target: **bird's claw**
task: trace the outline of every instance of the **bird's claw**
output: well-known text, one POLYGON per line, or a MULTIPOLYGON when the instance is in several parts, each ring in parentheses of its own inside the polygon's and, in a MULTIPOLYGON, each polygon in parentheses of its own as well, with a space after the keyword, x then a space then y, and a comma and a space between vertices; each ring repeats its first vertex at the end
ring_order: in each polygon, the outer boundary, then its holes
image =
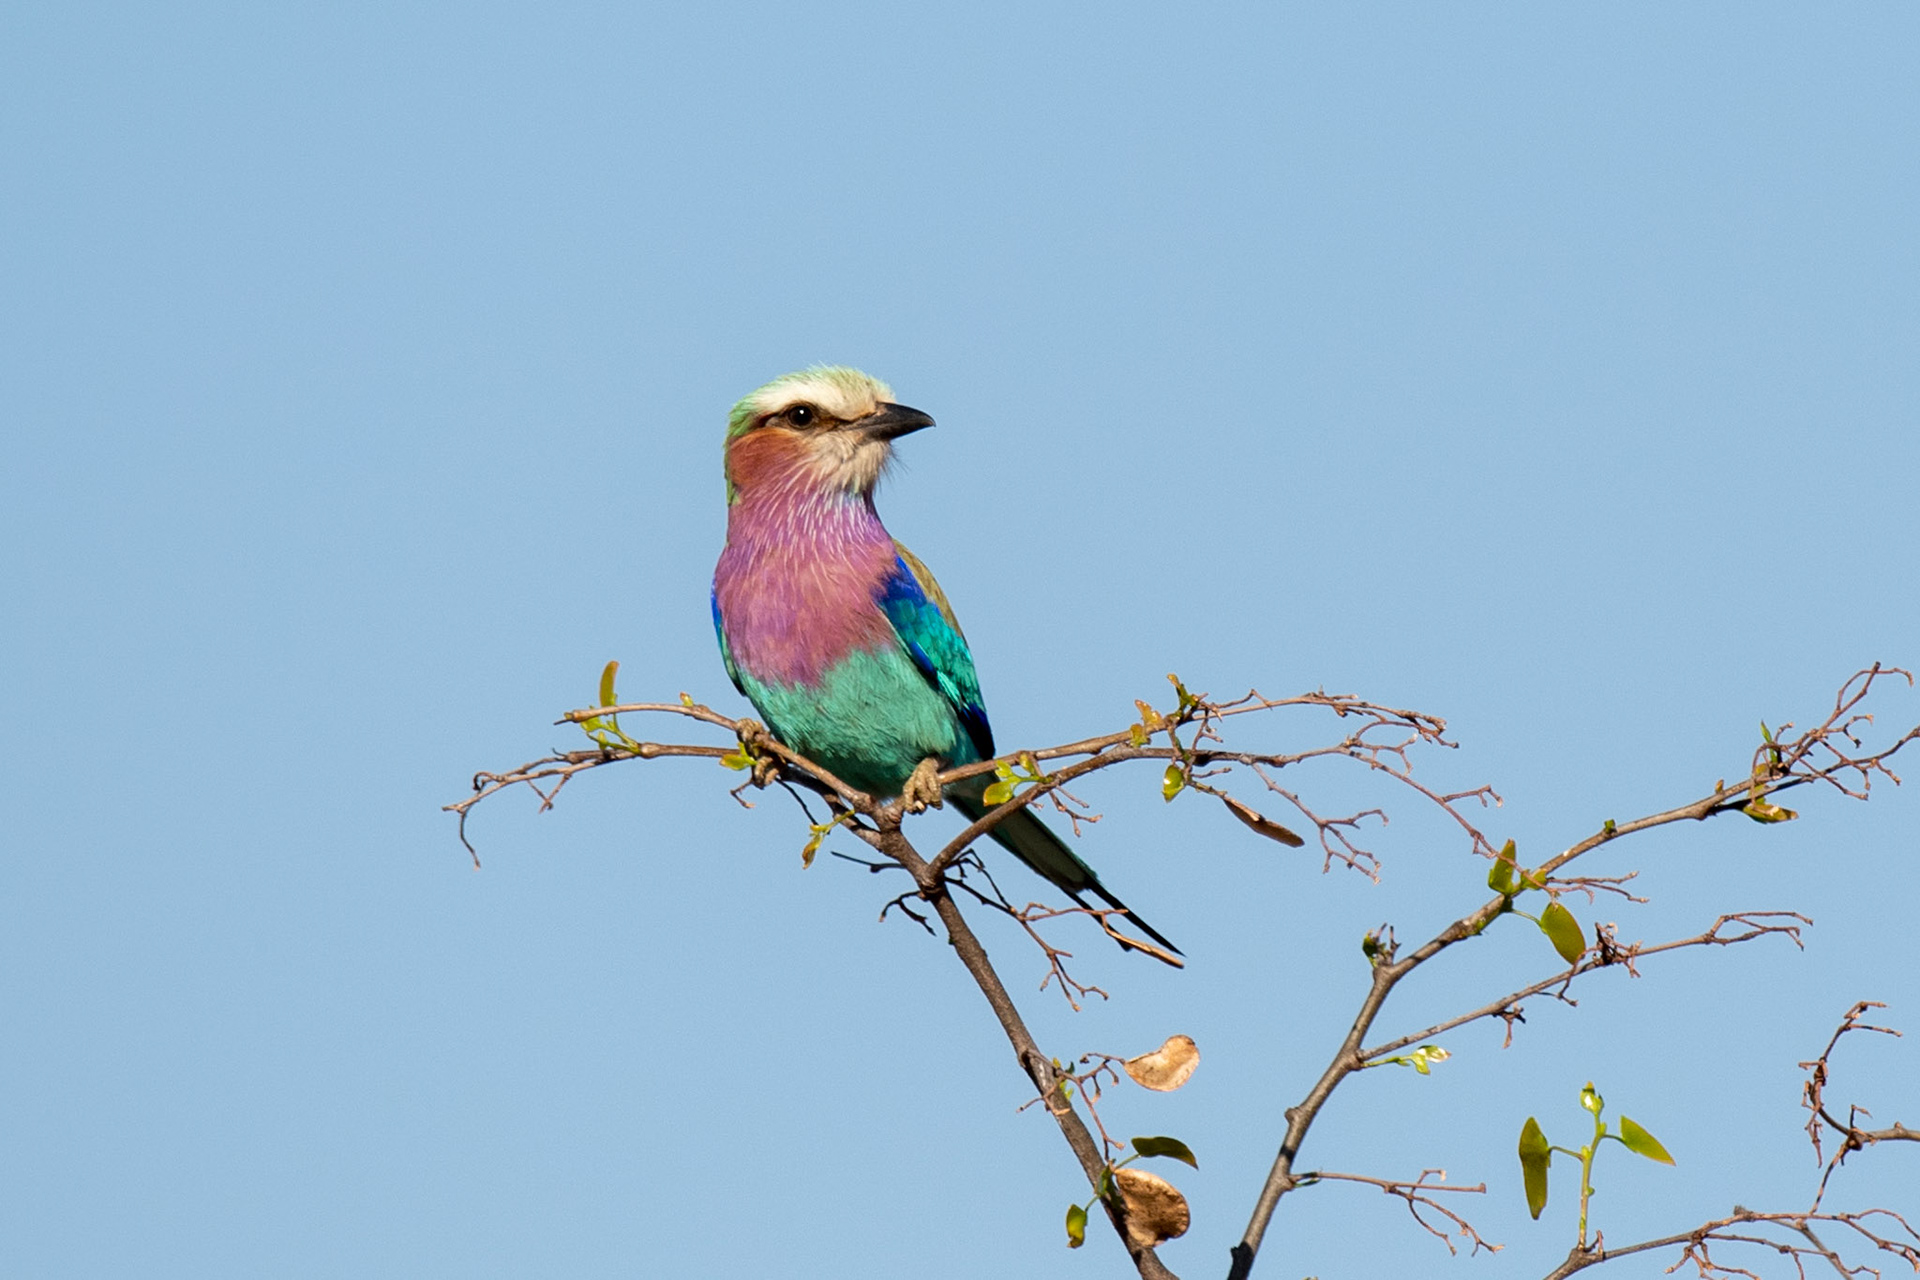
POLYGON ((905 812, 916 815, 930 807, 938 808, 943 806, 942 790, 937 780, 939 761, 929 757, 918 765, 902 789, 901 798, 905 812))
POLYGON ((777 779, 782 769, 781 760, 769 753, 761 753, 755 750, 775 741, 770 732, 764 725, 750 718, 743 718, 734 722, 736 736, 753 760, 752 782, 755 787, 764 788, 777 779))

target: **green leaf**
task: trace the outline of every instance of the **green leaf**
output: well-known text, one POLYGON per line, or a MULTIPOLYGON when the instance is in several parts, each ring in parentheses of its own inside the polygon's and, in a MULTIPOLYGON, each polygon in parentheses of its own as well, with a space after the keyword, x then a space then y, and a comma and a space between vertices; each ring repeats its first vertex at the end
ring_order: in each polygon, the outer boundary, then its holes
POLYGON ((1066 1212, 1065 1225, 1070 1248, 1080 1248, 1085 1242, 1085 1232, 1088 1216, 1085 1207, 1073 1203, 1066 1212))
POLYGON ((1793 820, 1798 817, 1797 811, 1791 810, 1762 799, 1754 799, 1742 808, 1743 812, 1756 821, 1769 824, 1793 820))
POLYGON ((1580 1096, 1581 1106, 1598 1118, 1604 1109, 1604 1099, 1599 1095, 1592 1082, 1588 1081, 1583 1087, 1580 1096))
POLYGON ((1543 910, 1538 923, 1541 930, 1549 939, 1560 956, 1570 964, 1576 964, 1585 950, 1584 938, 1579 925, 1569 910, 1556 899, 1543 910))
POLYGON ((1676 1163, 1661 1143, 1637 1123, 1622 1115, 1620 1119, 1620 1140, 1631 1150, 1647 1158, 1670 1166, 1676 1163))
POLYGON ((1179 711, 1185 713, 1198 704, 1198 699, 1190 693, 1176 674, 1169 672, 1167 677, 1172 684, 1177 694, 1179 711))
POLYGON ((1522 1129, 1518 1145, 1518 1153, 1522 1167, 1526 1199, 1532 1219, 1537 1220, 1544 1209, 1548 1196, 1547 1172, 1551 1154, 1550 1146, 1535 1118, 1529 1117, 1522 1129))
POLYGON ((1162 789, 1163 800, 1170 802, 1186 785, 1183 771, 1178 763, 1170 763, 1163 774, 1162 789))
POLYGON ((753 768, 754 760, 743 745, 732 752, 719 758, 719 763, 723 766, 736 771, 743 771, 753 768))
POLYGON ((1138 1155, 1150 1157, 1161 1156, 1177 1159, 1197 1169, 1197 1158, 1184 1142, 1176 1138, 1164 1136, 1135 1137, 1131 1142, 1138 1155))
POLYGON ((1001 779, 989 785, 983 795, 983 803, 989 806, 996 806, 1004 803, 1013 797, 1015 790, 1014 781, 1007 779, 1001 779))
POLYGON ((1488 874, 1488 885, 1493 891, 1510 897, 1519 891, 1520 883, 1517 868, 1515 840, 1508 840, 1503 847, 1488 874))
POLYGON ((607 662, 599 679, 599 706, 604 707, 616 705, 615 686, 615 678, 620 663, 616 660, 607 662))
POLYGON ((1398 1055, 1382 1059, 1366 1065, 1393 1065, 1412 1066, 1420 1075, 1431 1075, 1431 1065, 1448 1060, 1451 1056, 1449 1051, 1438 1045, 1427 1044, 1418 1047, 1414 1052, 1408 1055, 1398 1055))

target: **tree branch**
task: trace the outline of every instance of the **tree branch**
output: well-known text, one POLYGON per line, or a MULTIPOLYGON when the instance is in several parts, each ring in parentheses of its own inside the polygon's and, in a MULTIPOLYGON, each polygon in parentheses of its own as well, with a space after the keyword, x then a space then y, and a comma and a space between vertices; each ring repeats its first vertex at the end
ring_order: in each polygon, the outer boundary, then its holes
POLYGON ((1901 1033, 1892 1028, 1868 1024, 1862 1021, 1868 1010, 1886 1007, 1881 1001, 1860 1001, 1849 1009, 1826 1046, 1816 1059, 1797 1064, 1810 1073, 1802 1091, 1802 1106, 1811 1113, 1805 1127, 1814 1149, 1816 1160, 1822 1159, 1822 1123, 1842 1135, 1842 1142, 1834 1157, 1827 1161, 1813 1203, 1818 1210, 1832 1175, 1850 1154, 1884 1141, 1920 1141, 1920 1132, 1897 1122, 1886 1129, 1865 1129, 1855 1123, 1856 1117, 1871 1114, 1858 1106, 1849 1106, 1849 1120, 1843 1124, 1826 1109, 1824 1092, 1829 1080, 1829 1059, 1843 1037, 1854 1030, 1900 1037, 1901 1033))
POLYGON ((1472 1244, 1471 1257, 1481 1251, 1498 1252, 1505 1246, 1486 1242, 1466 1219, 1432 1197, 1437 1193, 1485 1194, 1485 1183, 1468 1186, 1444 1186, 1445 1170, 1427 1169, 1414 1181, 1381 1179, 1368 1176, 1326 1171, 1304 1172, 1296 1176, 1298 1184, 1303 1187, 1324 1180, 1337 1180, 1376 1186, 1387 1194, 1405 1200, 1415 1223, 1440 1240, 1453 1256, 1458 1254, 1448 1232, 1437 1227, 1421 1215, 1422 1207, 1443 1215, 1458 1228, 1458 1234, 1472 1244))
MULTIPOLYGON (((1793 738, 1786 737, 1787 724, 1756 748, 1749 779, 1730 787, 1722 780, 1700 800, 1625 823, 1605 822, 1600 830, 1535 868, 1528 876, 1542 882, 1576 859, 1618 838, 1680 821, 1743 811, 1763 822, 1796 816, 1763 800, 1766 794, 1823 781, 1853 798, 1865 799, 1876 776, 1900 782, 1885 762, 1920 735, 1918 725, 1878 752, 1851 754, 1835 743, 1863 750, 1856 729, 1871 718, 1855 710, 1881 677, 1896 676, 1914 684, 1911 673, 1876 663, 1845 681, 1825 722, 1793 738)), ((1310 1127, 1340 1082, 1368 1062, 1358 1046, 1401 978, 1457 943, 1479 935, 1491 921, 1511 909, 1512 897, 1503 894, 1453 922, 1403 960, 1395 960, 1390 941, 1374 962, 1373 978, 1352 1026, 1333 1059, 1302 1103, 1284 1113, 1289 1124, 1241 1241, 1232 1249, 1229 1280, 1247 1280, 1279 1199, 1300 1185, 1291 1168, 1310 1127)), ((1476 849, 1492 854, 1492 845, 1453 809, 1450 798, 1416 787, 1467 826, 1476 849)), ((1498 1001, 1468 1017, 1495 1015, 1508 1004, 1498 1001)), ((1568 973, 1546 982, 1541 991, 1579 972, 1578 962, 1568 973)), ((1382 1048, 1387 1052, 1424 1037, 1413 1037, 1382 1048)))
POLYGON ((1830 1223, 1843 1227, 1880 1252, 1888 1253, 1920 1271, 1920 1237, 1900 1214, 1876 1208, 1858 1213, 1787 1212, 1759 1213, 1736 1206, 1731 1214, 1686 1231, 1609 1250, 1600 1239, 1585 1249, 1576 1245, 1562 1262, 1542 1280, 1562 1280, 1588 1268, 1628 1256, 1677 1245, 1684 1246, 1681 1256, 1668 1271, 1692 1261, 1701 1277, 1743 1276, 1757 1279, 1754 1272, 1716 1262, 1710 1254, 1714 1242, 1755 1245, 1794 1260, 1800 1278, 1805 1276, 1803 1261, 1810 1257, 1826 1261, 1845 1277, 1881 1273, 1868 1266, 1849 1267, 1837 1252, 1827 1247, 1811 1230, 1812 1223, 1830 1223), (1811 1247, 1731 1230, 1746 1225, 1781 1227, 1807 1239, 1811 1247), (1880 1234, 1867 1224, 1883 1218, 1890 1219, 1906 1239, 1880 1234))
POLYGON ((1649 946, 1637 943, 1621 948, 1601 932, 1601 943, 1579 962, 1561 972, 1517 990, 1474 1010, 1359 1053, 1364 1063, 1370 1064, 1388 1055, 1480 1019, 1494 1017, 1518 1017, 1518 1002, 1560 986, 1556 998, 1565 1000, 1564 991, 1577 978, 1620 964, 1633 973, 1633 962, 1639 958, 1689 947, 1733 945, 1772 935, 1784 935, 1800 947, 1800 929, 1812 923, 1807 917, 1791 912, 1768 911, 1723 915, 1699 935, 1649 946), (1730 925, 1739 925, 1746 931, 1724 935, 1720 931, 1730 925), (1795 923, 1780 923, 1776 920, 1790 920, 1795 923))
MULTIPOLYGON (((1041 946, 1066 990, 1060 951, 1033 932, 1038 905, 1022 912, 980 894, 964 883, 967 850, 1008 816, 1088 774, 1137 760, 1163 765, 1168 799, 1187 788, 1223 800, 1237 819, 1259 833, 1291 845, 1299 839, 1220 788, 1219 776, 1244 768, 1315 824, 1329 868, 1336 858, 1372 876, 1378 859, 1352 837, 1362 819, 1387 814, 1375 808, 1345 817, 1321 817, 1272 774, 1314 759, 1345 758, 1393 779, 1450 817, 1481 856, 1499 856, 1464 806, 1498 803, 1491 787, 1445 792, 1414 777, 1411 752, 1416 747, 1453 747, 1439 718, 1323 691, 1272 700, 1254 691, 1227 703, 1192 695, 1174 678, 1179 705, 1165 713, 1139 702, 1140 721, 1113 733, 946 770, 937 776, 942 786, 993 772, 1007 784, 1010 794, 927 860, 901 834, 902 802, 861 792, 783 745, 752 720, 736 720, 695 702, 618 704, 566 713, 596 740, 596 749, 556 753, 503 772, 475 774, 472 796, 445 808, 458 814, 463 844, 466 819, 480 800, 525 783, 549 809, 560 788, 579 772, 625 760, 676 756, 712 758, 750 773, 742 788, 779 783, 819 794, 833 813, 803 852, 809 859, 825 834, 843 820, 863 840, 912 874, 917 888, 895 900, 922 899, 939 915, 956 953, 980 989, 1091 1183, 1099 1189, 1109 1166, 1072 1105, 1058 1106, 1061 1076, 1040 1052, 951 893, 957 886, 1014 915, 1041 946), (1326 711, 1350 723, 1341 738, 1306 750, 1267 752, 1228 748, 1221 728, 1235 717, 1296 708, 1326 711), (674 714, 725 730, 738 739, 736 748, 643 742, 628 737, 613 718, 621 714, 674 714), (1048 774, 1040 762, 1065 762, 1048 774)), ((1373 1182, 1397 1196, 1422 1184, 1387 1184, 1354 1176, 1296 1174, 1292 1166, 1316 1118, 1347 1076, 1412 1043, 1484 1017, 1517 1018, 1517 1001, 1560 987, 1591 971, 1684 946, 1728 945, 1777 932, 1796 938, 1804 918, 1786 912, 1725 915, 1703 934, 1655 946, 1621 947, 1606 927, 1570 969, 1429 1028, 1368 1050, 1361 1047, 1399 980, 1513 909, 1513 890, 1458 918, 1404 958, 1397 957, 1390 930, 1371 953, 1372 976, 1349 1030, 1305 1099, 1286 1112, 1287 1128, 1231 1265, 1234 1280, 1248 1276, 1280 1198, 1316 1176, 1373 1182)), ((1603 827, 1525 874, 1526 889, 1549 894, 1616 887, 1618 878, 1555 878, 1564 866, 1617 838, 1681 821, 1740 811, 1767 823, 1795 817, 1767 797, 1820 782, 1864 800, 1876 778, 1900 782, 1886 762, 1920 734, 1919 725, 1879 751, 1867 751, 1859 735, 1872 718, 1857 709, 1881 678, 1914 678, 1904 670, 1874 664, 1848 678, 1824 722, 1800 734, 1764 730, 1746 778, 1659 813, 1603 827)), ((1667 1243, 1734 1239, 1718 1232, 1745 1223, 1773 1223, 1812 1240, 1808 1222, 1836 1222, 1875 1240, 1857 1215, 1820 1215, 1737 1215, 1670 1240, 1570 1257, 1576 1267, 1667 1243)), ((1843 1133, 1847 1150, 1917 1135, 1902 1125, 1878 1131, 1838 1121, 1815 1100, 1814 1119, 1843 1133)), ((1151 1249, 1128 1238, 1119 1196, 1102 1199, 1141 1276, 1169 1276, 1151 1249)), ((1104 931, 1121 939, 1102 912, 1087 910, 1104 931)))
MULTIPOLYGON (((1093 1188, 1098 1189, 1108 1165, 1094 1138, 1069 1101, 1062 1097, 1051 1059, 1039 1049, 979 941, 954 900, 943 877, 939 877, 896 828, 872 833, 867 842, 910 870, 945 927, 955 953, 985 997, 1015 1053, 1016 1060, 1037 1089, 1093 1188)), ((1178 1280, 1159 1260, 1155 1251, 1134 1241, 1126 1231, 1122 1208, 1116 1207, 1117 1196, 1102 1199, 1116 1232, 1143 1280, 1178 1280)))

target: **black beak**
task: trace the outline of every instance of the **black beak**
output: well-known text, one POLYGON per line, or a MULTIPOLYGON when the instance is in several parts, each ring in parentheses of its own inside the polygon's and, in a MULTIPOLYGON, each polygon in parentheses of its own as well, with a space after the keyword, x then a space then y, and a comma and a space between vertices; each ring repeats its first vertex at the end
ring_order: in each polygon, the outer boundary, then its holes
POLYGON ((873 439, 890 440, 935 425, 932 418, 919 410, 888 402, 882 402, 878 411, 862 418, 851 424, 873 439))

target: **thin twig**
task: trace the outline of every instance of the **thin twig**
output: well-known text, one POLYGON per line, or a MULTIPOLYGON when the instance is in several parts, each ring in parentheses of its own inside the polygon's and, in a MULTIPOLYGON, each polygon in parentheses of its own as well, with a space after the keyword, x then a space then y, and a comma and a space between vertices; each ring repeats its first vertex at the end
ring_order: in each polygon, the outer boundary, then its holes
POLYGON ((1901 1031, 1862 1022, 1868 1010, 1887 1007, 1880 1001, 1860 1001, 1849 1009, 1826 1046, 1816 1059, 1797 1064, 1809 1073, 1802 1092, 1802 1105, 1811 1113, 1805 1127, 1818 1160, 1823 1159, 1822 1142, 1823 1124, 1840 1133, 1842 1141, 1834 1156, 1827 1161, 1813 1201, 1813 1209, 1819 1209, 1832 1175, 1850 1154, 1884 1141, 1920 1141, 1920 1131, 1897 1122, 1888 1128, 1867 1130, 1856 1123, 1857 1117, 1871 1114, 1856 1105, 1848 1106, 1848 1120, 1844 1123, 1835 1118, 1827 1108, 1824 1095, 1830 1072, 1829 1059, 1843 1036, 1855 1030, 1901 1037, 1901 1031))
POLYGON ((1800 929, 1813 923, 1806 917, 1794 912, 1767 911, 1723 915, 1701 934, 1660 944, 1594 947, 1577 964, 1465 1013, 1361 1052, 1362 1061, 1372 1062, 1408 1046, 1428 1040, 1479 1019, 1518 1016, 1519 1002, 1557 987, 1554 997, 1570 1005, 1575 1003, 1564 994, 1574 979, 1618 964, 1632 970, 1633 961, 1644 957, 1698 946, 1729 946, 1767 936, 1783 936, 1801 946, 1800 929), (1740 932, 1721 932, 1735 925, 1740 932))
POLYGON ((1311 1171, 1297 1175, 1299 1184, 1305 1186, 1322 1180, 1335 1180, 1372 1185, 1406 1202, 1416 1223, 1443 1243, 1452 1255, 1458 1254, 1449 1232, 1439 1228, 1422 1216, 1423 1207, 1443 1216, 1453 1223, 1461 1237, 1472 1244, 1471 1257, 1481 1251, 1498 1252, 1505 1246, 1485 1241, 1466 1219, 1432 1197, 1436 1193, 1485 1194, 1485 1183, 1468 1186, 1444 1185, 1445 1170, 1427 1169, 1414 1181, 1382 1179, 1368 1176, 1326 1171, 1311 1171))
POLYGON ((1857 1241, 1904 1262, 1920 1272, 1920 1237, 1900 1214, 1880 1208, 1854 1213, 1786 1212, 1758 1213, 1736 1206, 1732 1213, 1687 1231, 1611 1249, 1598 1240, 1588 1248, 1573 1247, 1566 1259, 1545 1276, 1543 1280, 1560 1280, 1602 1263, 1663 1248, 1682 1246, 1681 1257, 1666 1271, 1671 1272, 1691 1261, 1700 1277, 1758 1276, 1751 1271, 1716 1261, 1710 1251, 1715 1242, 1758 1246, 1794 1260, 1799 1275, 1805 1277, 1803 1261, 1808 1258, 1824 1259, 1846 1276, 1881 1275, 1881 1271, 1866 1265, 1851 1267, 1809 1231, 1811 1223, 1831 1223, 1852 1232, 1857 1241), (1808 1238, 1811 1247, 1732 1229, 1747 1225, 1779 1228, 1808 1238), (1875 1228, 1883 1217, 1898 1226, 1898 1235, 1889 1227, 1875 1228))

